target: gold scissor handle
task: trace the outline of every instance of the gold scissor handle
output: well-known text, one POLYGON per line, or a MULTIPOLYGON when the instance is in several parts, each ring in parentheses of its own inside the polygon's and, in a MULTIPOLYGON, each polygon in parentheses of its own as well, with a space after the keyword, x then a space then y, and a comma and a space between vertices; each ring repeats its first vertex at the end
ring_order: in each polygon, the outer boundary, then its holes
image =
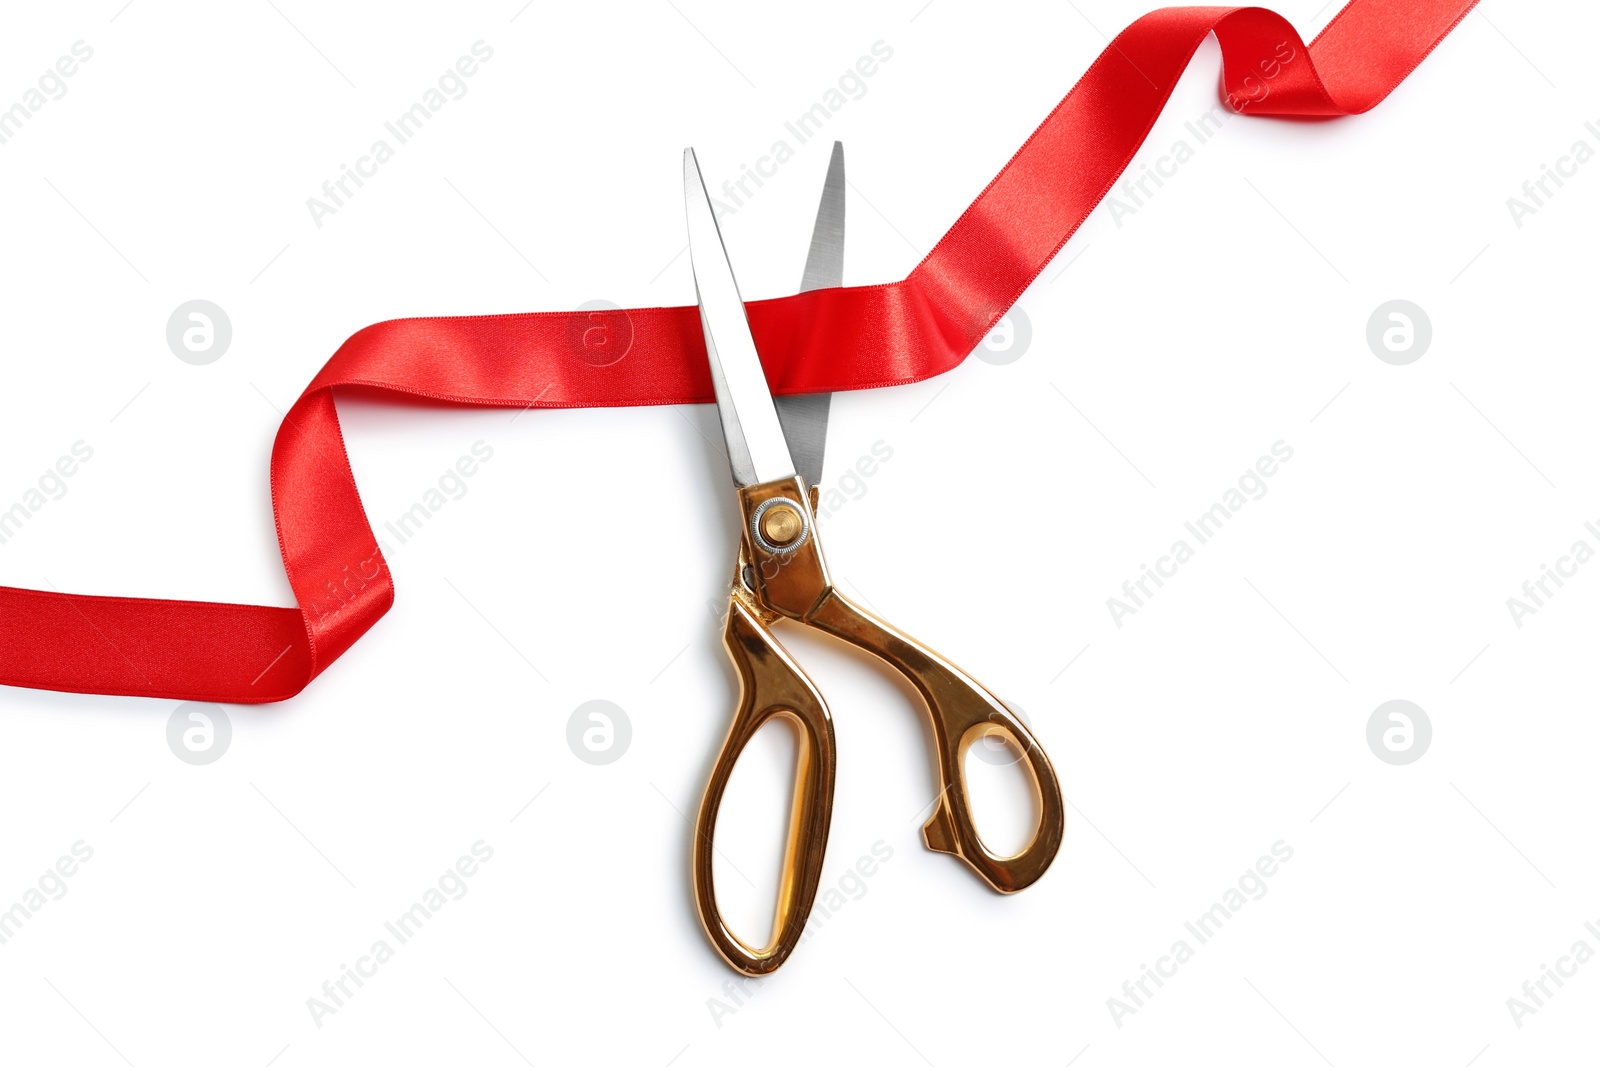
POLYGON ((831 587, 806 616, 804 622, 857 646, 896 668, 916 687, 926 706, 935 737, 942 790, 922 834, 929 849, 958 856, 995 890, 1010 894, 1037 882, 1054 859, 1063 838, 1063 802, 1059 783, 1050 761, 1030 731, 994 696, 949 661, 862 609, 831 587), (1025 756, 1041 816, 1033 838, 1018 854, 1001 856, 984 846, 972 817, 964 770, 966 751, 980 738, 997 735, 1004 737, 1025 756))
POLYGON ((724 633, 724 643, 740 679, 741 697, 730 730, 717 759, 699 811, 693 858, 693 876, 698 913, 708 936, 725 960, 744 975, 765 975, 779 968, 801 940, 817 890, 830 824, 836 765, 833 726, 825 704, 815 687, 737 591, 733 594, 724 633), (712 867, 716 821, 726 787, 741 753, 759 729, 774 718, 784 718, 796 728, 797 761, 788 835, 771 936, 764 948, 752 948, 728 928, 717 905, 712 867))

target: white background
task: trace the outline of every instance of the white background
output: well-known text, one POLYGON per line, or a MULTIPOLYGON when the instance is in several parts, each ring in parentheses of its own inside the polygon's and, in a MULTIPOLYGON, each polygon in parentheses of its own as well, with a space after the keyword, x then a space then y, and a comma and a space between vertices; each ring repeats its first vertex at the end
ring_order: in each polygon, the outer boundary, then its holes
MULTIPOLYGON (((181 763, 165 742, 173 702, 0 691, 0 908, 16 903, 77 840, 94 855, 0 952, 0 1047, 7 1062, 94 1064, 977 1062, 1372 1064, 1564 1063, 1593 1050, 1600 963, 1587 964, 1518 1028, 1505 1002, 1600 922, 1593 828, 1600 567, 1585 568, 1518 629, 1505 603, 1598 520, 1592 258, 1600 164, 1587 165, 1519 229, 1505 202, 1581 137, 1597 148, 1592 7, 1492 3, 1470 16, 1375 113, 1331 123, 1235 119, 1120 227, 1102 206, 1021 302, 1033 336, 1021 358, 835 401, 828 484, 881 439, 894 455, 823 528, 835 570, 875 609, 951 656, 1031 717, 1072 802, 1059 861, 1040 885, 1004 899, 919 842, 919 813, 936 788, 916 708, 869 660, 784 633, 832 703, 841 758, 826 885, 882 840, 894 854, 778 975, 734 996, 692 913, 688 825, 736 693, 712 615, 734 552, 731 498, 710 408, 512 413, 339 404, 365 507, 378 524, 409 509, 476 440, 495 455, 419 536, 392 553, 396 608, 303 695, 278 706, 230 709, 232 747, 210 767, 181 763), (1105 603, 1281 439, 1295 454, 1216 539, 1119 629, 1105 603), (336 1013, 314 1022, 307 1004, 480 839, 494 859, 336 1013), (1107 1005, 1280 840, 1294 858, 1120 1027, 1107 1005), (1417 363, 1391 367, 1366 346, 1367 317, 1395 297, 1426 309, 1434 340, 1417 363), (1367 748, 1367 718, 1391 698, 1425 708, 1434 740, 1417 763, 1391 767, 1367 748), (580 762, 564 740, 573 709, 599 698, 626 710, 632 746, 607 767, 580 762), (619 478, 638 494, 625 517, 607 509, 619 478)), ((266 466, 281 413, 343 339, 366 323, 399 316, 691 303, 678 160, 693 143, 714 186, 756 158, 880 39, 894 54, 827 127, 849 151, 849 284, 899 279, 925 253, 1144 0, 1068 4, 639 2, 615 11, 546 3, 312 5, 111 0, 10 9, 0 41, 0 105, 9 106, 78 39, 95 55, 0 153, 5 321, 0 506, 10 506, 80 438, 95 456, 0 554, 0 582, 66 591, 292 604, 273 539, 266 466), (304 204, 480 38, 495 55, 412 143, 319 230, 304 204), (180 363, 164 341, 171 310, 198 297, 227 310, 235 339, 212 366, 180 363)), ((723 226, 747 297, 795 289, 828 148, 817 138, 723 226)), ((781 746, 767 746, 723 850, 758 888, 774 879, 781 746)), ((1155 163, 1215 101, 1219 54, 1206 45, 1152 135, 1142 161, 1155 163)), ((1284 11, 1309 38, 1334 12, 1302 0, 1284 11)), ((755 915, 755 892, 727 877, 730 908, 755 915)))

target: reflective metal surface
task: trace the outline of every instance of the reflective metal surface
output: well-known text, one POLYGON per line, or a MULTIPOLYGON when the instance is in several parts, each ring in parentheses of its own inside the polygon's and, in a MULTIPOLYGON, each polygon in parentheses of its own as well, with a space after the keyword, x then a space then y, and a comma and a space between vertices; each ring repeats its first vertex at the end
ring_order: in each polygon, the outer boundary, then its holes
POLYGON ((693 150, 684 150, 684 187, 690 252, 710 368, 734 481, 740 487, 791 475, 796 472, 750 330, 743 303, 693 150))
MULTIPOLYGON (((802 292, 841 286, 843 282, 845 227, 845 176, 843 146, 836 141, 833 147, 800 288, 802 292)), ((826 432, 831 405, 831 392, 776 397, 776 406, 797 471, 808 485, 819 485, 823 474, 826 432)))

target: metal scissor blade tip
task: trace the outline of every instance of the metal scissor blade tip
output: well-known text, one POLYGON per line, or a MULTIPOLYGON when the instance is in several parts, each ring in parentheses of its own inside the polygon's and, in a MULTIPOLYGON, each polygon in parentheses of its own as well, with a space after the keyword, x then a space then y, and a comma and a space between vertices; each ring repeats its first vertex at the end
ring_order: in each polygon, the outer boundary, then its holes
POLYGON ((845 177, 843 145, 836 140, 833 146, 814 225, 813 235, 806 262, 801 285, 801 292, 842 286, 845 227, 845 177))
POLYGON ((685 147, 683 157, 684 193, 687 207, 692 213, 697 205, 697 199, 708 201, 709 197, 700 171, 693 147, 685 147))
MULTIPOLYGON (((845 231, 845 182, 843 143, 834 141, 800 287, 801 292, 842 286, 845 231)), ((791 394, 777 398, 777 408, 798 472, 810 486, 819 485, 822 477, 827 429, 831 405, 831 393, 791 394)))
POLYGON ((792 476, 796 469, 782 430, 748 322, 745 309, 693 149, 684 152, 684 186, 691 266, 695 281, 709 365, 734 481, 742 487, 792 476))

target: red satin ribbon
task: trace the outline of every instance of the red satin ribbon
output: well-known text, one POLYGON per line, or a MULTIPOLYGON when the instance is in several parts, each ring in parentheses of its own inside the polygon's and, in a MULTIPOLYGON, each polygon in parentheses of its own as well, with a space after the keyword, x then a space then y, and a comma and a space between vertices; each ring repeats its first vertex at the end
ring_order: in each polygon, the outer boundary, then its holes
MULTIPOLYGON (((393 603, 393 584, 362 507, 342 439, 332 389, 353 386, 465 405, 545 408, 700 403, 713 399, 698 316, 694 306, 611 312, 612 326, 633 331, 626 358, 602 367, 578 341, 590 318, 563 312, 396 320, 363 328, 333 355, 283 420, 272 453, 271 486, 281 554, 299 608, 88 596, 0 587, 0 684, 79 692, 245 703, 276 701, 295 695, 373 625, 393 603)), ((885 285, 819 291, 749 304, 750 321, 775 393, 871 388, 918 381, 953 368, 970 352, 1103 198, 1141 145, 1189 61, 1208 33, 1216 33, 1224 56, 1223 93, 1234 110, 1255 115, 1331 117, 1363 112, 1380 103, 1473 7, 1477 0, 1353 0, 1308 47, 1284 18, 1263 8, 1189 7, 1156 10, 1123 30, 907 280, 885 285)))

